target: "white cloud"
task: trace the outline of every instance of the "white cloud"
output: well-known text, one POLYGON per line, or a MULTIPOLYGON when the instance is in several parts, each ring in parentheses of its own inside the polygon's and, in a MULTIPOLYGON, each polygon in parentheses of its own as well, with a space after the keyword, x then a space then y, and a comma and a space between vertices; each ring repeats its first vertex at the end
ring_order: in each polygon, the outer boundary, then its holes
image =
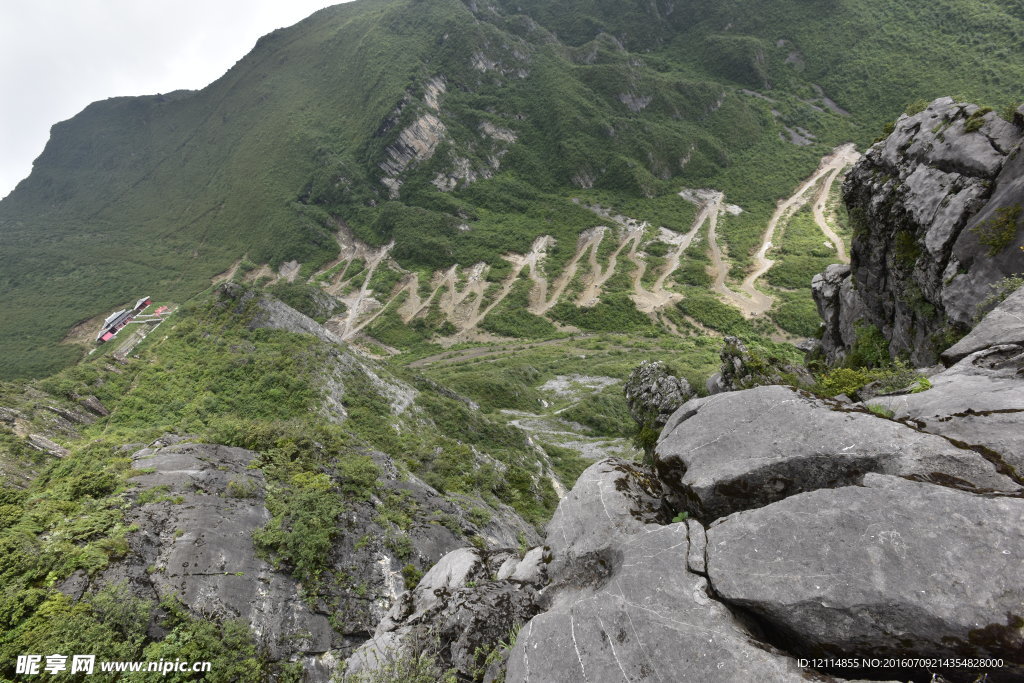
POLYGON ((259 37, 279 27, 290 26, 323 7, 338 4, 337 0, 5 0, 0 3, 0 197, 5 195, 30 172, 32 161, 41 153, 53 124, 72 117, 91 102, 116 96, 150 94, 181 89, 200 89, 220 76, 251 49, 259 37))

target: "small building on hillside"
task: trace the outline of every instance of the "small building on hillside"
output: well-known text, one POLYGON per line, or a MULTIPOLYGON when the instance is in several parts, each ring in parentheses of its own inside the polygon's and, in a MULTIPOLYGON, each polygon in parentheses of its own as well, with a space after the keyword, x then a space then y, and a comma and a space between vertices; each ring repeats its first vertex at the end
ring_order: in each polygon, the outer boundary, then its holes
POLYGON ((146 296, 139 299, 132 309, 123 309, 112 314, 105 319, 96 338, 96 343, 102 343, 107 341, 114 337, 116 333, 152 303, 150 297, 146 296))

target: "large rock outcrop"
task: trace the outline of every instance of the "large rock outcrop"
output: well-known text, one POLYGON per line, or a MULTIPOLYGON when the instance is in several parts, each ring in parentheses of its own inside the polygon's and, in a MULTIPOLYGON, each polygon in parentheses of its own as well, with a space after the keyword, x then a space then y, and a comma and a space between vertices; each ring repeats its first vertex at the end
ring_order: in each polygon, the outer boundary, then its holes
POLYGON ((659 484, 646 470, 622 461, 607 460, 589 467, 568 497, 562 501, 548 528, 548 585, 540 594, 545 611, 528 622, 522 629, 508 659, 507 682, 537 680, 680 680, 680 675, 692 680, 801 680, 801 673, 794 660, 757 642, 757 633, 712 597, 705 577, 688 568, 692 534, 704 539, 702 526, 670 522, 661 505, 659 484))
POLYGON ((455 669, 467 673, 484 669, 488 654, 519 625, 528 620, 539 611, 537 592, 543 582, 543 571, 538 554, 520 560, 513 552, 506 550, 487 552, 472 548, 461 548, 448 554, 425 575, 414 590, 406 592, 377 627, 373 636, 346 661, 345 675, 357 677, 375 672, 401 670, 401 660, 426 654, 438 662, 439 670, 455 669))
POLYGON ((1024 490, 1012 460, 1020 439, 1017 408, 971 408, 1019 401, 1021 345, 1003 342, 1016 338, 1014 297, 980 324, 966 356, 921 393, 877 398, 906 413, 898 421, 850 404, 821 399, 789 386, 763 386, 688 400, 668 419, 656 450, 655 471, 610 458, 585 471, 548 524, 546 542, 521 559, 464 548, 446 556, 415 590, 405 596, 349 665, 365 674, 432 637, 437 639, 437 664, 468 676, 481 675, 480 652, 495 652, 483 680, 590 680, 767 681, 855 679, 866 672, 861 666, 809 668, 802 661, 893 657, 898 663, 871 669, 871 678, 922 681, 1019 680, 1024 674, 1024 592, 1020 581, 1024 543, 1024 490), (475 658, 458 628, 482 631, 490 620, 503 628, 522 625, 511 649, 495 630, 473 641, 475 658), (912 657, 1001 660, 1003 665, 914 664, 912 657), (922 417, 934 405, 939 418, 922 417), (979 426, 971 419, 995 417, 979 426))
POLYGON ((807 657, 1003 657, 1019 675, 1024 658, 1024 584, 1020 581, 1024 543, 1024 499, 980 496, 890 476, 868 474, 862 485, 804 493, 762 508, 730 516, 708 527, 708 577, 721 600, 750 610, 776 627, 780 635, 807 657))
POLYGON ((886 337, 893 355, 907 354, 916 365, 931 365, 950 341, 950 335, 968 331, 982 311, 978 309, 998 281, 1022 270, 1024 259, 1024 155, 1019 153, 1024 134, 1024 108, 1009 123, 993 112, 942 97, 917 114, 899 118, 890 136, 871 147, 845 180, 843 191, 854 231, 850 271, 835 266, 816 278, 812 288, 825 325, 821 346, 830 362, 841 360, 856 338, 856 324, 874 324, 886 337))
POLYGON ((759 507, 805 491, 860 483, 868 471, 951 483, 972 490, 1019 491, 1019 485, 974 451, 958 448, 947 440, 879 416, 820 399, 786 386, 765 386, 745 391, 731 392, 691 400, 679 409, 666 426, 656 449, 656 468, 677 506, 707 522, 737 511, 759 507))
POLYGON ((1001 472, 1024 484, 1024 349, 1024 288, 1020 288, 985 317, 969 335, 942 354, 943 359, 958 360, 952 367, 930 377, 931 388, 923 392, 881 397, 870 400, 870 404, 892 412, 895 418, 902 420, 922 431, 941 435, 964 447, 974 449, 994 463, 1001 472))
POLYGON ((484 528, 474 527, 460 508, 414 476, 401 474, 385 454, 370 453, 379 469, 379 493, 364 501, 350 501, 337 520, 338 529, 327 558, 328 574, 319 590, 311 593, 255 545, 253 535, 272 519, 265 502, 266 482, 256 452, 221 445, 193 443, 171 436, 131 455, 136 475, 128 521, 138 530, 128 535, 129 555, 92 580, 78 573, 63 589, 75 597, 107 585, 127 582, 135 595, 157 601, 175 596, 193 613, 215 619, 243 619, 271 660, 303 660, 309 681, 327 681, 336 663, 360 646, 389 613, 405 590, 403 567, 429 567, 465 542, 450 526, 485 537, 514 538, 527 527, 511 524, 500 510, 484 528), (388 542, 391 533, 379 516, 385 498, 396 496, 405 499, 422 514, 404 534, 409 544, 405 550, 388 542), (450 524, 431 523, 440 517, 450 524))
POLYGON ((640 425, 662 426, 681 404, 690 398, 694 393, 687 380, 674 376, 665 363, 659 361, 643 363, 632 371, 624 387, 626 402, 632 417, 640 425))
POLYGON ((801 387, 808 387, 814 384, 814 379, 804 366, 791 363, 763 349, 750 347, 737 337, 725 336, 719 356, 722 362, 719 372, 712 374, 706 382, 706 391, 711 394, 752 388, 765 385, 784 384, 801 387))

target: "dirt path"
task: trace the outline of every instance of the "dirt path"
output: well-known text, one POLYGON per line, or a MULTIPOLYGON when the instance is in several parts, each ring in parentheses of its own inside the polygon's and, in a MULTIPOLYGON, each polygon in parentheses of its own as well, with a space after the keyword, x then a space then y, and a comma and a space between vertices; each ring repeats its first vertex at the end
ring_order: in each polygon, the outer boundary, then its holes
MULTIPOLYGON (((671 251, 650 290, 644 290, 639 278, 634 280, 634 294, 630 297, 639 310, 644 313, 654 313, 682 299, 682 294, 666 291, 665 286, 666 281, 680 266, 682 257, 714 209, 714 202, 704 202, 689 231, 684 234, 673 233, 662 227, 663 233, 669 233, 670 237, 661 236, 661 241, 674 245, 675 249, 671 251)), ((659 317, 667 328, 678 336, 683 336, 676 326, 663 316, 659 317)))
MULTIPOLYGON (((576 300, 575 305, 581 307, 588 307, 595 306, 598 302, 604 286, 615 273, 618 267, 618 260, 626 246, 632 246, 627 258, 635 259, 635 252, 639 241, 643 236, 643 231, 631 230, 627 228, 616 248, 609 257, 606 266, 602 267, 597 257, 597 245, 592 251, 589 259, 590 271, 583 277, 583 288, 576 300)), ((603 230, 608 231, 609 229, 602 226, 603 230)))
POLYGON ((708 272, 712 279, 712 290, 724 298, 747 316, 755 315, 766 303, 762 300, 767 300, 767 309, 771 304, 771 299, 762 293, 756 292, 757 298, 750 298, 733 290, 726 285, 726 276, 728 269, 725 263, 717 235, 718 218, 722 211, 724 196, 720 191, 704 190, 698 196, 700 200, 704 202, 702 214, 708 222, 708 240, 712 263, 708 268, 708 272))
MULTIPOLYGON (((362 245, 353 250, 350 260, 359 255, 365 256, 366 265, 362 282, 359 288, 344 296, 337 297, 346 307, 346 313, 328 320, 327 327, 344 339, 351 338, 377 317, 384 307, 374 296, 370 284, 377 269, 387 257, 394 245, 394 241, 375 250, 362 245), (367 313, 374 313, 369 317, 365 317, 367 313)), ((340 281, 327 288, 328 292, 336 296, 342 285, 340 281)))
POLYGON ((814 220, 823 233, 833 245, 836 250, 837 259, 842 263, 849 264, 850 260, 843 240, 830 226, 825 215, 825 208, 832 186, 842 171, 841 167, 832 171, 816 196, 812 206, 814 220))
POLYGON ((546 310, 545 306, 547 299, 548 281, 542 270, 542 262, 546 258, 548 249, 554 245, 554 240, 551 236, 545 235, 535 239, 529 252, 524 255, 515 255, 510 257, 520 273, 525 269, 528 269, 528 276, 533 284, 529 296, 528 310, 537 316, 546 310))
MULTIPOLYGON (((833 153, 823 158, 818 170, 799 186, 794 194, 779 203, 769 222, 761 241, 761 245, 754 257, 755 269, 744 279, 740 290, 751 299, 750 314, 760 314, 765 312, 772 306, 773 298, 756 289, 755 284, 775 263, 767 257, 767 252, 772 246, 772 238, 779 223, 784 217, 788 217, 807 201, 806 192, 825 176, 836 175, 842 168, 855 162, 860 157, 852 143, 835 148, 833 153)), ((825 187, 832 186, 829 181, 825 187)))
MULTIPOLYGON (((324 289, 347 305, 347 312, 328 321, 331 328, 345 340, 354 337, 392 305, 399 302, 398 315, 407 324, 432 305, 459 330, 453 339, 465 341, 491 311, 504 301, 524 274, 532 282, 527 310, 542 317, 561 301, 586 260, 586 272, 580 278, 581 289, 574 302, 578 306, 595 306, 607 282, 616 274, 622 259, 631 262, 631 298, 641 313, 654 314, 681 299, 681 294, 665 289, 671 275, 679 269, 688 248, 706 224, 711 263, 708 269, 713 291, 748 317, 764 314, 772 307, 773 297, 757 288, 757 282, 775 263, 767 257, 778 225, 811 200, 815 222, 834 247, 840 261, 849 262, 848 250, 825 216, 829 191, 844 168, 860 158, 853 144, 838 146, 788 198, 779 202, 766 227, 753 261, 754 267, 736 290, 727 285, 728 265, 717 236, 718 219, 724 212, 737 213, 741 209, 726 205, 723 193, 715 190, 684 190, 678 194, 700 208, 688 232, 683 235, 663 228, 655 239, 672 246, 648 290, 643 281, 649 263, 640 250, 650 224, 614 213, 597 205, 586 207, 619 228, 617 245, 602 265, 598 250, 611 229, 602 225, 580 233, 573 255, 553 281, 545 274, 543 265, 555 239, 546 235, 535 239, 528 253, 502 255, 513 267, 499 285, 486 279, 487 265, 482 262, 461 270, 457 265, 433 275, 429 295, 421 291, 419 274, 409 273, 387 300, 375 296, 369 285, 377 269, 387 261, 392 245, 375 248, 361 242, 341 223, 338 230, 339 256, 315 273, 311 280, 343 264, 324 289), (364 262, 364 271, 345 280, 346 274, 357 259, 364 262)), ((249 274, 248 278, 277 275, 264 268, 249 274)))
POLYGON ((639 232, 638 238, 631 240, 630 248, 626 254, 626 258, 634 267, 631 277, 633 292, 633 296, 644 296, 650 293, 643 288, 642 280, 646 271, 647 263, 638 253, 638 249, 643 236, 643 232, 639 232))
POLYGON ((502 283, 499 290, 494 298, 481 311, 478 304, 475 315, 470 318, 465 328, 467 330, 477 327, 491 311, 495 309, 510 293, 521 274, 525 264, 516 262, 511 256, 505 255, 504 258, 513 264, 513 269, 502 283))
POLYGON ((667 280, 679 267, 683 255, 687 250, 703 224, 707 219, 707 214, 711 207, 705 206, 698 214, 689 232, 682 235, 676 245, 676 249, 667 254, 667 260, 652 288, 652 293, 657 294, 663 291, 667 280))

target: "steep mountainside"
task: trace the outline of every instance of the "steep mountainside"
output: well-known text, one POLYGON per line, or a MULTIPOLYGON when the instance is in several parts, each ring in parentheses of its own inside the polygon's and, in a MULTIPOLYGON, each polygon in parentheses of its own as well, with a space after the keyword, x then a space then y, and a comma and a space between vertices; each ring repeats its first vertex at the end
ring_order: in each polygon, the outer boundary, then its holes
POLYGON ((499 266, 502 252, 528 253, 537 236, 552 235, 552 262, 567 262, 581 233, 604 222, 570 198, 575 197, 683 232, 694 212, 674 195, 683 187, 715 187, 746 212, 723 217, 720 233, 742 271, 777 198, 787 195, 829 149, 846 140, 865 141, 910 100, 954 90, 1001 105, 1021 79, 1024 27, 1018 4, 992 0, 920 3, 858 0, 812 3, 778 0, 754 13, 740 3, 636 2, 513 3, 392 0, 361 0, 321 11, 296 26, 271 33, 222 78, 201 91, 106 100, 56 127, 31 176, 0 204, 0 306, 0 376, 42 375, 78 357, 78 346, 57 344, 75 323, 101 317, 142 288, 163 299, 183 301, 237 261, 244 269, 293 263, 306 278, 337 255, 336 234, 343 223, 372 247, 395 242, 391 256, 427 280, 435 269, 481 262, 499 266))
MULTIPOLYGON (((1018 681, 1024 674, 1024 590, 1020 582, 1024 532, 1024 288, 1018 277, 1005 280, 1005 297, 961 339, 940 354, 947 367, 931 368, 927 378, 903 365, 897 336, 859 333, 840 366, 815 377, 728 337, 718 379, 707 382, 710 395, 693 395, 688 382, 670 375, 663 364, 640 365, 625 386, 631 412, 641 427, 653 468, 613 458, 602 460, 582 473, 547 525, 545 540, 518 559, 465 547, 447 554, 394 607, 346 663, 347 680, 392 679, 412 670, 428 678, 446 671, 483 681, 575 680, 788 681, 894 680, 919 682, 1018 681)), ((1016 186, 1015 159, 1001 144, 1020 137, 1005 121, 944 98, 917 116, 903 117, 890 138, 874 146, 852 172, 847 185, 848 208, 871 207, 864 224, 884 235, 893 220, 927 245, 964 239, 960 229, 997 210, 1005 188, 1016 186), (921 145, 923 120, 950 133, 921 145), (948 217, 950 222, 910 223, 911 215, 948 217), (877 168, 886 161, 906 174, 890 177, 877 168), (957 201, 958 192, 971 192, 978 202, 957 201), (952 188, 948 202, 936 188, 952 188)), ((954 302, 968 311, 990 309, 987 287, 965 287, 954 302)), ((863 239, 853 243, 854 269, 888 248, 890 241, 863 239)), ((986 259, 964 259, 967 282, 991 280, 986 259)), ((866 302, 883 301, 894 293, 880 285, 856 288, 866 302)), ((908 275, 884 259, 877 268, 884 282, 908 275)), ((912 277, 928 277, 927 259, 921 255, 912 277)), ((843 312, 848 297, 841 297, 822 309, 843 312)), ((849 270, 831 267, 825 277, 845 276, 848 295, 849 270)), ((1004 238, 1018 240, 1016 223, 1004 238)), ((837 321, 826 317, 828 334, 837 321)))
POLYGON ((916 114, 899 118, 891 135, 871 148, 845 181, 844 192, 853 225, 853 257, 850 267, 834 266, 816 278, 812 288, 826 324, 821 346, 830 362, 842 361, 869 325, 882 332, 893 355, 907 355, 918 366, 934 364, 940 352, 974 325, 1014 276, 1024 272, 1024 108, 1018 110, 1011 123, 991 111, 943 97, 916 114))
POLYGON ((220 680, 262 680, 270 672, 306 667, 321 680, 368 635, 400 595, 444 554, 469 542, 481 548, 529 547, 538 541, 537 526, 549 518, 562 491, 587 464, 569 451, 552 457, 521 431, 489 417, 472 401, 414 372, 396 372, 349 350, 317 323, 267 295, 227 283, 213 295, 178 312, 127 357, 99 357, 36 384, 0 385, 0 554, 2 675, 12 677, 16 656, 39 648, 55 652, 75 647, 107 658, 158 658, 181 639, 193 639, 204 652, 219 659, 220 680), (123 606, 116 620, 104 611, 111 600, 123 606), (243 678, 229 673, 237 664, 243 678))

